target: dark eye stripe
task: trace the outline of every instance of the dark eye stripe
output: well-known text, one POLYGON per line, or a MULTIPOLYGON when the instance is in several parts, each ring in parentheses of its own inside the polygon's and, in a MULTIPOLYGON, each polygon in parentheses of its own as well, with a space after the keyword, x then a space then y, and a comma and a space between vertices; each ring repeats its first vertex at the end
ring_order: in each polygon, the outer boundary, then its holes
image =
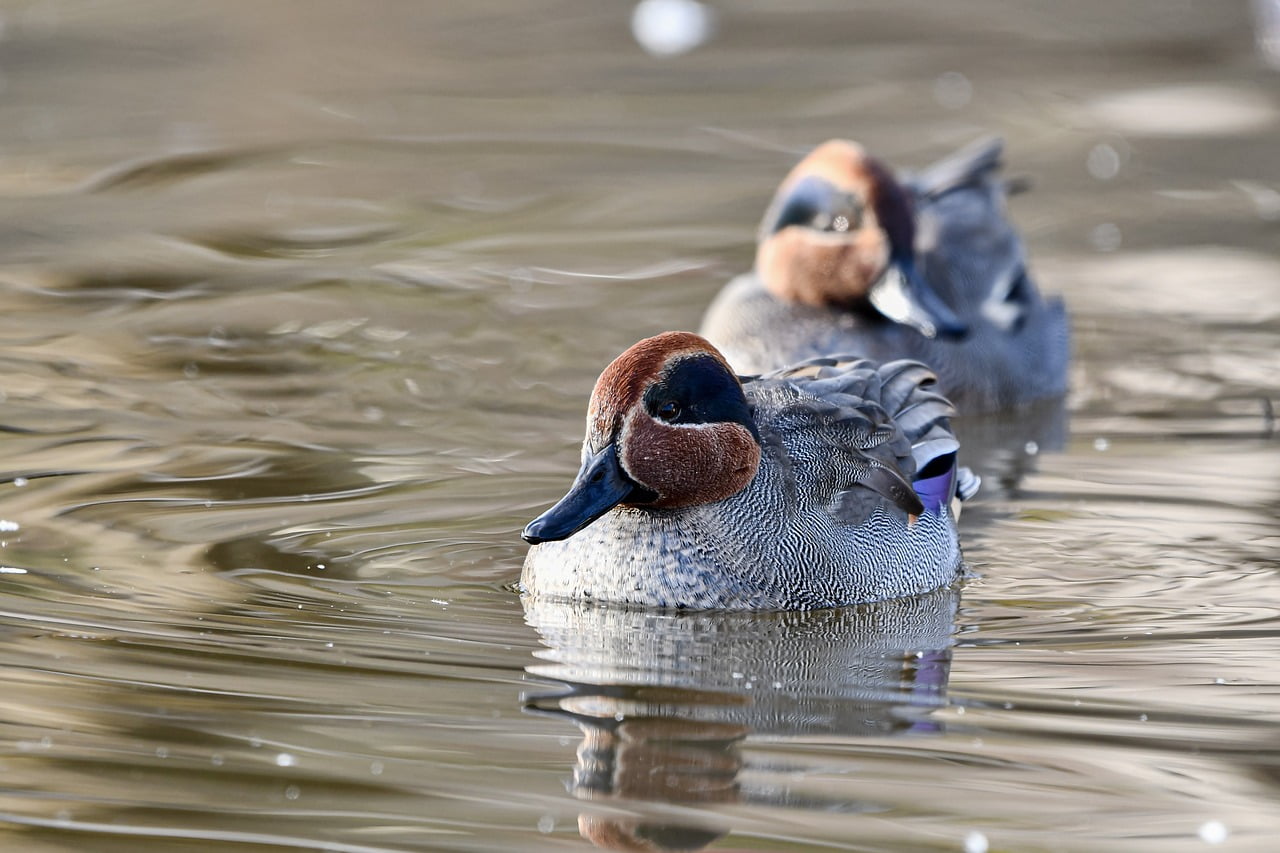
POLYGON ((710 355, 699 354, 677 360, 665 371, 661 378, 647 389, 644 398, 645 407, 650 415, 665 422, 679 425, 721 423, 737 423, 747 427, 755 436, 756 427, 740 384, 718 359, 710 355))
POLYGON ((798 181, 785 197, 777 201, 766 216, 765 233, 772 234, 794 225, 829 231, 855 230, 861 225, 863 205, 861 200, 855 195, 840 189, 824 179, 813 176, 808 176, 798 181), (839 217, 844 217, 846 227, 840 228, 835 225, 839 217))

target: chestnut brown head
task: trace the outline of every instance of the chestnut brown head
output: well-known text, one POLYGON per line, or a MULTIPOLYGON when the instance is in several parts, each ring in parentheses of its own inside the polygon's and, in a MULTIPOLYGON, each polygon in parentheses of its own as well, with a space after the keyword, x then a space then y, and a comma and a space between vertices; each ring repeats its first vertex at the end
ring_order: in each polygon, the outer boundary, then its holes
POLYGON ((966 327, 917 275, 914 261, 915 224, 910 196, 884 164, 867 154, 860 146, 845 140, 831 140, 817 147, 788 174, 775 194, 762 223, 756 257, 756 270, 768 290, 778 299, 799 304, 851 310, 913 326, 926 335, 963 333, 966 327))
POLYGON ((582 467, 569 493, 557 504, 526 527, 523 538, 533 543, 569 537, 617 505, 670 509, 717 502, 740 492, 754 477, 760 462, 759 434, 740 382, 720 353, 705 339, 687 332, 670 332, 640 341, 615 359, 598 379, 589 404, 582 467))

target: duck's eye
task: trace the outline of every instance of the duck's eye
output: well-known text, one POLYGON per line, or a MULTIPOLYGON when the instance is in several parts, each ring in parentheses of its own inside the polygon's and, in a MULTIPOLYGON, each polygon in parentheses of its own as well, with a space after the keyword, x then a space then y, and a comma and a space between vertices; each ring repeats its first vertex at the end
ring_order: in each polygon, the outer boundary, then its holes
POLYGON ((819 230, 831 232, 847 232, 856 230, 861 227, 861 209, 851 198, 845 203, 832 212, 825 212, 815 219, 813 226, 819 230))
POLYGON ((656 416, 660 419, 666 422, 673 422, 679 417, 681 410, 679 403, 673 400, 667 400, 658 405, 656 412, 656 416))

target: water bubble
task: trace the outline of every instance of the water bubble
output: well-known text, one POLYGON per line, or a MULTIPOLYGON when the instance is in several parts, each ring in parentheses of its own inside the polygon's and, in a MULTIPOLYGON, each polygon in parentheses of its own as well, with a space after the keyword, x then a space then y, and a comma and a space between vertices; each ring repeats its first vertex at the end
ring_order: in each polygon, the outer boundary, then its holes
POLYGON ((287 753, 279 753, 275 758, 276 765, 280 767, 290 767, 295 765, 296 761, 295 757, 291 754, 287 753))
POLYGON ((538 831, 543 834, 548 834, 554 831, 555 827, 555 820, 553 816, 549 815, 544 815, 539 818, 537 825, 538 831))
POLYGON ((1229 836, 1229 830, 1223 822, 1216 820, 1211 820, 1202 824, 1198 830, 1198 835, 1201 840, 1208 844, 1219 844, 1225 842, 1229 836))
POLYGON ((19 523, 9 520, 0 519, 0 532, 17 532, 20 528, 19 523))
POLYGON ((1031 456, 1037 455, 1039 450, 1038 443, 1034 441, 1027 441, 1024 446, 1024 451, 1026 455, 1031 456))
POLYGON ((1093 441, 1093 446, 1096 451, 1103 452, 1107 451, 1109 448, 1109 440, 1102 437, 1098 437, 1093 441))
POLYGON ((169 748, 161 746, 155 749, 155 756, 161 759, 166 759, 169 755, 169 748))
POLYGON ((12 482, 15 487, 25 487, 28 483, 28 478, 20 476, 15 476, 12 482))
POLYGON ((218 767, 223 766, 225 759, 221 753, 213 753, 210 757, 210 762, 213 766, 218 767))
POLYGON ((300 788, 296 785, 290 785, 285 790, 285 797, 289 800, 297 800, 300 796, 300 788))
POLYGON ((1086 166, 1090 175, 1099 180, 1110 180, 1118 176, 1121 166, 1121 158, 1119 153, 1111 144, 1101 143, 1092 148, 1086 157, 1086 166))
POLYGON ((965 836, 964 843, 964 849, 965 853, 987 853, 989 846, 988 840, 983 833, 976 831, 971 831, 965 836))
POLYGON ((194 379, 198 378, 200 371, 199 366, 193 362, 187 362, 183 368, 183 374, 186 379, 194 379))
POLYGON ((376 776, 382 775, 384 771, 384 764, 380 761, 373 761, 370 765, 370 771, 371 775, 376 776))
POLYGON ((934 81, 933 94, 936 102, 941 106, 948 109, 959 109, 965 106, 972 100, 973 88, 971 81, 964 75, 955 71, 950 71, 942 74, 934 81))
POLYGON ((672 56, 685 53, 699 46, 709 39, 714 30, 715 17, 712 9, 696 0, 641 0, 634 8, 631 19, 632 34, 637 43, 649 54, 657 56, 672 56))

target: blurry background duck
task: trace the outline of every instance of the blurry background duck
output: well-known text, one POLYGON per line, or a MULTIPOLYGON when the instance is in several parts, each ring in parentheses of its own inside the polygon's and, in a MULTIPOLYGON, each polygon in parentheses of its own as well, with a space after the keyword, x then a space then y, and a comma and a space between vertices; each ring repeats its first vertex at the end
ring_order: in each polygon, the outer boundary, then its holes
POLYGON ((707 310, 701 330, 739 371, 755 374, 828 353, 855 353, 877 361, 910 358, 925 362, 939 375, 940 387, 962 413, 998 411, 1066 394, 1069 353, 1068 319, 1062 300, 1042 297, 1028 273, 1022 241, 1004 214, 1007 186, 999 175, 1003 141, 989 138, 970 145, 916 174, 899 177, 853 142, 833 140, 820 145, 789 173, 769 205, 760 229, 755 268, 728 283, 707 310))
POLYGON ((932 590, 953 582, 963 568, 951 500, 973 494, 978 482, 956 464, 959 443, 950 427, 951 404, 935 391, 936 377, 919 362, 899 361, 880 366, 860 359, 820 358, 763 376, 740 379, 707 340, 688 332, 668 332, 633 344, 602 372, 590 399, 580 472, 565 497, 527 526, 522 536, 533 545, 525 560, 521 585, 532 595, 657 607, 745 609, 809 609, 888 599, 932 590))

